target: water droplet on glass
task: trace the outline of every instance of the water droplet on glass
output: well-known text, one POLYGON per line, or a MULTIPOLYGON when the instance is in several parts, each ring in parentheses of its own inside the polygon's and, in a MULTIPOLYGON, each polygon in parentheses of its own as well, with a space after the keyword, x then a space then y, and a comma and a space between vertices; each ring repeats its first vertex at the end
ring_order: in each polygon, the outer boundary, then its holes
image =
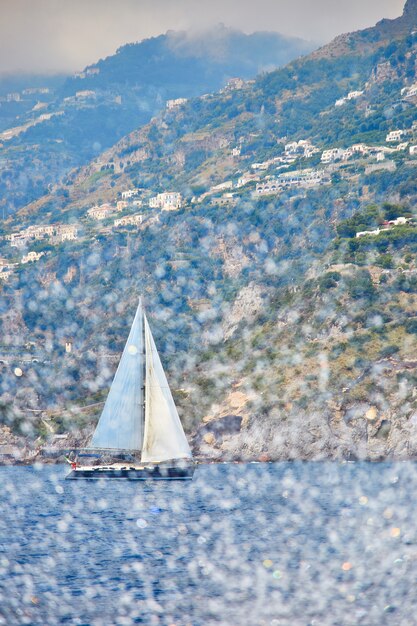
POLYGON ((136 521, 136 525, 140 528, 144 528, 148 525, 147 524, 146 520, 140 518, 136 521))

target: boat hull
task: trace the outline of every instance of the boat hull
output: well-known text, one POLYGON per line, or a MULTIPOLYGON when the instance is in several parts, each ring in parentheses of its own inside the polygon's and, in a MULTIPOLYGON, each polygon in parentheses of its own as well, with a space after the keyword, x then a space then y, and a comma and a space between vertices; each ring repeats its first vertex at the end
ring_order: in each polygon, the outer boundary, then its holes
POLYGON ((91 480, 114 479, 122 479, 132 481, 174 480, 192 480, 195 467, 163 466, 165 467, 123 468, 101 467, 79 467, 70 471, 66 478, 68 480, 91 480))

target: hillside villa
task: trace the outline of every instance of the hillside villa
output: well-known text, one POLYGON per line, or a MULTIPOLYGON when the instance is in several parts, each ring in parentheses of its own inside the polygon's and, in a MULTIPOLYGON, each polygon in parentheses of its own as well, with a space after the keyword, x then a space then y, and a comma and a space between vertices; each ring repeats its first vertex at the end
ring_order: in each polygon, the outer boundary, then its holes
POLYGON ((34 262, 38 261, 41 257, 45 255, 45 252, 39 252, 31 251, 22 257, 21 262, 23 264, 34 262))
POLYGON ((32 225, 23 230, 5 235, 4 239, 10 242, 11 247, 25 247, 28 241, 39 240, 46 238, 50 239, 51 243, 58 243, 70 240, 75 240, 78 236, 78 225, 70 224, 55 224, 53 225, 32 225))
POLYGON ((177 108, 181 106, 187 102, 187 98, 178 98, 176 99, 171 99, 166 102, 166 107, 169 111, 170 110, 177 108))
POLYGON ((114 220, 114 227, 117 227, 131 225, 140 226, 138 225, 142 224, 143 218, 141 214, 134 214, 136 215, 125 216, 121 218, 114 220))
POLYGON ((174 210, 178 209, 182 207, 182 197, 180 193, 176 192, 163 192, 149 199, 149 208, 158 208, 164 210, 174 210))
POLYGON ((133 189, 129 189, 121 192, 122 200, 132 199, 131 198, 139 195, 139 189, 135 188, 133 189))
POLYGON ((97 221, 105 219, 115 212, 115 207, 114 207, 107 203, 100 205, 96 205, 88 210, 87 213, 88 217, 97 221))
POLYGON ((403 226, 409 224, 413 219, 403 217, 399 217, 394 220, 384 221, 381 228, 376 229, 369 231, 363 231, 356 233, 356 238, 361 238, 365 236, 377 236, 382 232, 391 230, 394 226, 403 226))

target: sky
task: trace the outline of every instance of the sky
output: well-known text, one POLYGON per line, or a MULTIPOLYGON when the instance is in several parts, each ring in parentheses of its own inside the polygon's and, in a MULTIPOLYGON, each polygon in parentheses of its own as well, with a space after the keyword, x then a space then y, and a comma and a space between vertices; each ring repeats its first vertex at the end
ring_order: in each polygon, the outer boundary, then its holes
POLYGON ((173 30, 204 30, 221 23, 248 33, 258 30, 274 31, 322 43, 327 42, 338 34, 371 26, 381 19, 398 17, 402 12, 405 0, 0 0, 0 73, 14 73, 18 71, 39 73, 72 72, 113 53, 121 45, 173 30))

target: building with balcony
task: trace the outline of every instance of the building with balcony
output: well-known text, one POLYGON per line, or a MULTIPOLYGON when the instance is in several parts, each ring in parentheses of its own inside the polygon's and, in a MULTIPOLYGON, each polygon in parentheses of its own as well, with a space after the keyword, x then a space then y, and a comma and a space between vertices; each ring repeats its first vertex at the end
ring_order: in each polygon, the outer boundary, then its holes
POLYGON ((324 150, 321 157, 321 162, 324 163, 329 163, 344 159, 345 152, 346 151, 340 148, 334 148, 332 149, 324 150))
POLYGON ((180 193, 176 192, 165 192, 157 194, 156 196, 149 199, 149 208, 158 208, 164 210, 174 210, 178 209, 182 207, 182 198, 180 193))
POLYGON ((405 135, 405 131, 401 130, 395 130, 390 132, 389 132, 386 137, 386 142, 400 142, 404 135, 405 135))
POLYGON ((110 205, 106 203, 99 206, 96 205, 87 211, 87 215, 92 219, 99 221, 107 218, 114 212, 114 208, 110 205))
POLYGON ((139 189, 138 189, 134 188, 136 189, 131 189, 123 191, 121 195, 122 195, 122 200, 127 200, 132 198, 138 196, 139 192, 139 189))

